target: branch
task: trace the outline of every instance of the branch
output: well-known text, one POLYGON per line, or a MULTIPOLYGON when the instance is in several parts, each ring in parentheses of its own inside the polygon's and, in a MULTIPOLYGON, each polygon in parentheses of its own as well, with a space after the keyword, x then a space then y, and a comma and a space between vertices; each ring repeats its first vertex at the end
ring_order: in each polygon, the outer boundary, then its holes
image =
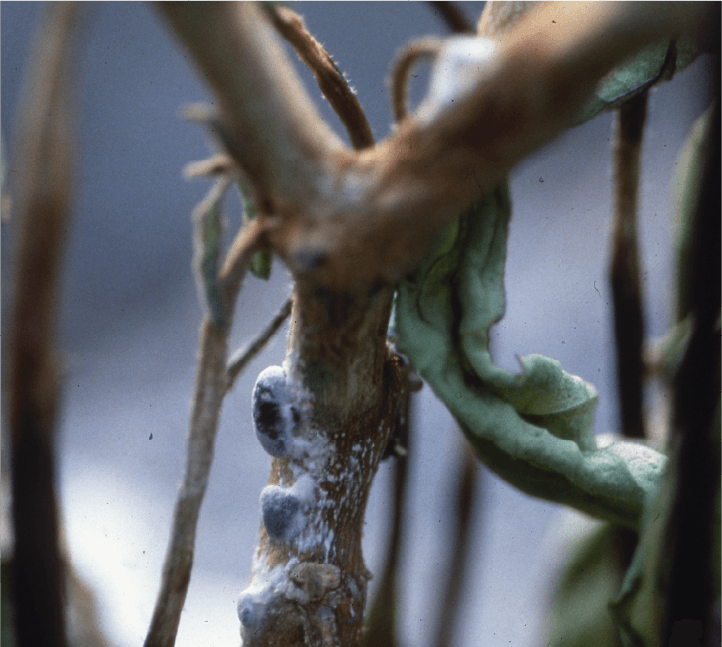
POLYGON ((464 16, 455 3, 444 1, 432 1, 427 3, 432 9, 438 12, 450 30, 457 33, 473 33, 474 29, 464 16))
POLYGON ((159 8, 171 21, 219 98, 231 137, 229 151, 257 187, 269 212, 282 217, 283 225, 270 235, 269 242, 297 276, 307 276, 330 290, 365 291, 377 285, 396 281, 416 264, 438 232, 483 193, 494 187, 518 161, 574 122, 599 79, 612 68, 648 44, 677 36, 684 31, 699 31, 714 8, 704 3, 546 3, 535 7, 515 23, 495 45, 478 38, 453 37, 440 56, 431 89, 415 118, 405 121, 394 135, 374 148, 353 153, 344 149, 316 112, 262 14, 251 4, 159 3, 159 8))
POLYGON ((680 283, 694 325, 685 354, 674 380, 674 401, 673 418, 678 470, 675 476, 675 491, 661 549, 668 569, 664 581, 668 582, 668 596, 663 616, 662 635, 668 637, 674 635, 713 637, 719 630, 717 583, 710 568, 718 559, 719 544, 720 404, 720 331, 719 327, 721 282, 718 270, 720 263, 721 210, 719 180, 722 170, 720 166, 720 66, 718 57, 711 78, 717 100, 709 116, 706 144, 699 162, 698 193, 694 197, 690 217, 690 267, 685 270, 686 280, 680 283))
POLYGON ((238 376, 252 359, 262 350, 270 338, 275 334, 291 313, 292 299, 289 298, 283 305, 279 311, 257 338, 245 349, 239 352, 235 357, 231 358, 227 370, 227 384, 226 389, 230 390, 238 376))
POLYGON ((167 549, 160 588, 144 647, 173 647, 189 584, 193 559, 196 528, 202 502, 206 490, 213 457, 217 427, 223 399, 227 391, 226 365, 227 357, 227 339, 232 322, 234 306, 246 269, 263 233, 263 223, 259 217, 240 230, 219 273, 217 282, 223 316, 215 321, 212 313, 207 314, 202 324, 198 364, 188 439, 185 475, 176 502, 169 545, 167 549))
POLYGON ((19 237, 16 300, 14 304, 10 367, 10 429, 12 476, 12 512, 14 531, 12 593, 18 644, 64 646, 67 642, 64 604, 65 574, 60 553, 57 504, 55 494, 55 444, 54 431, 60 383, 54 344, 62 252, 69 219, 72 177, 75 159, 74 115, 72 91, 76 86, 77 63, 74 56, 79 32, 80 5, 75 3, 51 3, 47 7, 35 35, 28 73, 20 102, 17 155, 13 174, 17 178, 14 196, 20 230, 19 237))
POLYGON ((214 2, 202 3, 159 2, 155 6, 168 20, 179 37, 191 51, 202 74, 220 100, 220 114, 235 144, 233 156, 266 199, 287 203, 308 202, 314 192, 313 187, 323 172, 327 157, 341 145, 337 137, 322 120, 276 37, 266 17, 255 4, 214 2))
POLYGON ((312 71, 322 92, 346 128, 354 148, 358 150, 374 145, 374 138, 369 124, 357 97, 327 51, 323 47, 306 29, 303 20, 298 14, 284 6, 274 4, 267 7, 273 24, 279 32, 294 48, 299 57, 312 71))
POLYGON ((433 59, 441 49, 443 41, 437 38, 429 37, 414 40, 406 44, 402 50, 397 54, 392 66, 391 79, 392 105, 395 121, 399 122, 406 117, 408 110, 408 77, 413 66, 422 59, 433 59))
POLYGON ((472 518, 477 496, 475 492, 477 463, 473 452, 465 440, 463 446, 463 455, 458 468, 458 479, 455 518, 451 525, 457 530, 448 551, 450 562, 437 616, 435 636, 432 645, 436 647, 447 647, 452 644, 451 638, 455 625, 455 621, 459 618, 462 605, 462 593, 465 575, 468 571, 472 560, 474 547, 471 542, 472 518))

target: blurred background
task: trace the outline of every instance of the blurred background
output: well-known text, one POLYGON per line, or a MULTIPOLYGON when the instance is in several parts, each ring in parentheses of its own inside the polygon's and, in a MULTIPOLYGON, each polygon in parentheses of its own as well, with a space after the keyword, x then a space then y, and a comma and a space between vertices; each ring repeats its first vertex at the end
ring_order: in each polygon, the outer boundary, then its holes
MULTIPOLYGON (((210 96, 150 3, 92 3, 88 9, 78 87, 79 161, 75 209, 67 234, 59 341, 64 363, 64 383, 58 435, 60 498, 67 543, 74 565, 97 594, 105 636, 119 647, 141 644, 152 614, 177 486, 182 476, 201 310, 191 270, 191 211, 208 189, 207 181, 186 182, 180 174, 185 162, 205 158, 211 151, 201 128, 178 117, 183 106, 210 96)), ((507 314, 492 333, 496 363, 517 371, 517 356, 537 352, 559 359, 566 370, 594 383, 600 393, 596 432, 615 431, 618 417, 608 267, 610 250, 612 114, 605 114, 569 132, 519 165, 511 177, 513 209, 506 278, 507 314)), ((584 522, 557 506, 528 498, 478 466, 477 499, 473 520, 474 560, 465 575, 462 618, 454 633, 454 645, 545 645, 552 585, 571 536, 584 522)), ((259 371, 284 359, 287 328, 283 328, 240 378, 224 404, 211 480, 199 523, 194 569, 176 644, 180 647, 238 645, 236 598, 247 583, 260 524, 259 495, 267 480, 271 459, 256 440, 249 411, 252 386, 259 371)), ((417 399, 403 555, 400 643, 410 647, 427 646, 435 623, 440 586, 449 563, 450 513, 462 438, 449 415, 427 386, 417 399)), ((675 225, 669 202, 677 155, 694 121, 711 102, 704 58, 651 92, 644 146, 640 202, 642 271, 647 335, 662 335, 671 323, 675 225)), ((379 141, 389 134, 392 120, 386 76, 395 51, 411 37, 449 34, 443 22, 428 3, 292 3, 351 80, 379 141)), ((19 89, 33 32, 43 6, 38 2, 1 3, 2 139, 10 183, 19 89)), ((290 276, 278 261, 268 283, 249 276, 238 304, 231 349, 243 346, 272 317, 290 293, 290 276)), ((384 462, 376 479, 367 513, 364 548, 368 568, 379 575, 389 531, 390 469, 384 462)), ((7 330, 12 301, 14 223, 10 219, 2 226, 3 334, 7 330)), ((344 132, 307 72, 297 65, 326 118, 344 132)), ((225 202, 229 238, 240 224, 240 203, 235 197, 225 202)), ((458 3, 465 15, 475 22, 484 3, 458 3)), ((411 88, 414 102, 424 95, 424 71, 411 88)), ((650 392, 649 403, 661 412, 666 404, 650 392)))

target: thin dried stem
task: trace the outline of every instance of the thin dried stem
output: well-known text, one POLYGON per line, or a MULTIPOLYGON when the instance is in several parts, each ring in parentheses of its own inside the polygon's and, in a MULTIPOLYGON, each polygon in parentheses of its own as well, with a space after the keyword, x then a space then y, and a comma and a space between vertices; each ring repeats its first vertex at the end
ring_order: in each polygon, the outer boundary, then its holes
POLYGON ((207 159, 191 162, 186 165, 183 170, 184 176, 188 179, 192 179, 204 177, 213 177, 221 175, 231 175, 237 171, 235 164, 232 159, 226 153, 219 153, 207 159))
POLYGON ((343 74, 338 68, 330 55, 305 27, 302 17, 290 9, 281 5, 273 4, 266 7, 274 25, 279 32, 294 48, 299 57, 310 69, 316 78, 320 89, 344 125, 349 135, 352 145, 356 149, 362 149, 374 145, 374 138, 368 121, 357 97, 350 87, 343 74))
POLYGON ((438 1, 432 1, 427 4, 432 7, 441 17, 452 32, 459 33, 474 33, 474 29, 454 2, 438 1))
POLYGON ((225 391, 225 369, 227 350, 227 329, 217 327, 207 315, 202 326, 195 390, 188 440, 186 471, 177 499, 173 517, 171 537, 163 569, 161 586, 144 647, 170 647, 174 645, 181 613, 184 604, 191 575, 197 522, 207 485, 213 456, 218 420, 225 391))
POLYGON ((406 117, 408 110, 408 89, 410 72, 413 66, 421 60, 433 59, 438 53, 443 43, 442 39, 428 38, 416 39, 405 45, 395 58, 390 76, 391 80, 392 104, 395 122, 399 122, 406 117))
POLYGON ((177 498, 159 593, 144 647, 173 647, 190 580, 194 549, 196 528, 202 502, 206 490, 213 457, 217 427, 223 399, 227 391, 226 363, 227 359, 227 340, 232 321, 234 306, 248 264, 258 246, 263 227, 259 219, 255 219, 240 230, 219 273, 218 283, 222 300, 223 313, 222 326, 214 321, 211 314, 206 315, 202 325, 196 380, 189 431, 185 475, 177 498))
POLYGON ((230 390, 233 386, 237 377, 265 346, 270 339, 278 330, 283 324, 291 313, 292 305, 292 300, 290 297, 283 305, 273 319, 268 323, 266 327, 256 338, 253 342, 234 356, 229 362, 227 370, 227 383, 226 390, 230 390))
POLYGON ((632 438, 645 438, 643 411, 643 353, 644 329, 638 247, 637 204, 642 138, 646 113, 647 95, 643 93, 632 99, 619 109, 615 153, 615 185, 616 189, 613 240, 613 252, 610 270, 610 280, 613 296, 614 326, 616 342, 618 386, 622 434, 632 438))
POLYGON ((65 576, 59 543, 58 513, 55 492, 55 426, 60 384, 54 342, 62 252, 69 219, 72 177, 75 159, 74 115, 72 89, 76 87, 76 53, 81 5, 74 3, 52 3, 47 6, 36 33, 19 111, 18 146, 14 168, 16 215, 19 227, 17 289, 13 315, 10 370, 10 417, 12 505, 14 540, 12 596, 18 644, 64 646, 67 642, 64 604, 65 576))
POLYGON ((456 501, 456 520, 451 524, 457 531, 450 549, 446 552, 451 556, 444 589, 440 597, 441 604, 437 615, 436 634, 431 644, 435 647, 448 647, 451 643, 452 633, 462 610, 462 593, 465 575, 472 557, 471 531, 472 527, 471 521, 476 501, 476 477, 477 463, 475 456, 466 442, 463 443, 463 453, 458 470, 458 481, 456 501))

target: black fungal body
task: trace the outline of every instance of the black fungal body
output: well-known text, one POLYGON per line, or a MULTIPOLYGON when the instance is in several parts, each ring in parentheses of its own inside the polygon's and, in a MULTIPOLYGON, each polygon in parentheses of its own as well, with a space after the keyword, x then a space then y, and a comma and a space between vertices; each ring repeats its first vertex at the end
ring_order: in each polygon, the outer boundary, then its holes
POLYGON ((271 366, 263 370, 256 381, 253 396, 253 417, 256 434, 263 447, 273 457, 283 457, 290 453, 294 435, 300 422, 300 416, 297 409, 293 405, 292 395, 283 369, 278 366, 271 366))
POLYGON ((262 517, 265 528, 270 538, 281 541, 291 541, 302 529, 302 522, 301 501, 295 494, 276 486, 268 486, 263 490, 261 497, 262 517))

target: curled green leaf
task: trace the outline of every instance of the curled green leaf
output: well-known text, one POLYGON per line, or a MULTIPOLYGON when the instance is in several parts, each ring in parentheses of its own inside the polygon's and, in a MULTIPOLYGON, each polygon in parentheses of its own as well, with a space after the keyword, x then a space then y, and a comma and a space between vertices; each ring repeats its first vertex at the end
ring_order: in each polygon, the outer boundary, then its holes
POLYGON ((507 187, 502 185, 474 205, 466 215, 443 231, 413 274, 399 285, 396 318, 398 345, 454 415, 481 459, 504 479, 529 494, 569 505, 590 514, 636 529, 645 499, 653 491, 665 464, 665 457, 640 443, 618 442, 599 450, 593 434, 593 417, 597 396, 594 386, 564 371, 558 362, 536 354, 521 358, 522 372, 515 374, 494 365, 488 350, 490 327, 504 315, 503 277, 510 206, 507 187))

